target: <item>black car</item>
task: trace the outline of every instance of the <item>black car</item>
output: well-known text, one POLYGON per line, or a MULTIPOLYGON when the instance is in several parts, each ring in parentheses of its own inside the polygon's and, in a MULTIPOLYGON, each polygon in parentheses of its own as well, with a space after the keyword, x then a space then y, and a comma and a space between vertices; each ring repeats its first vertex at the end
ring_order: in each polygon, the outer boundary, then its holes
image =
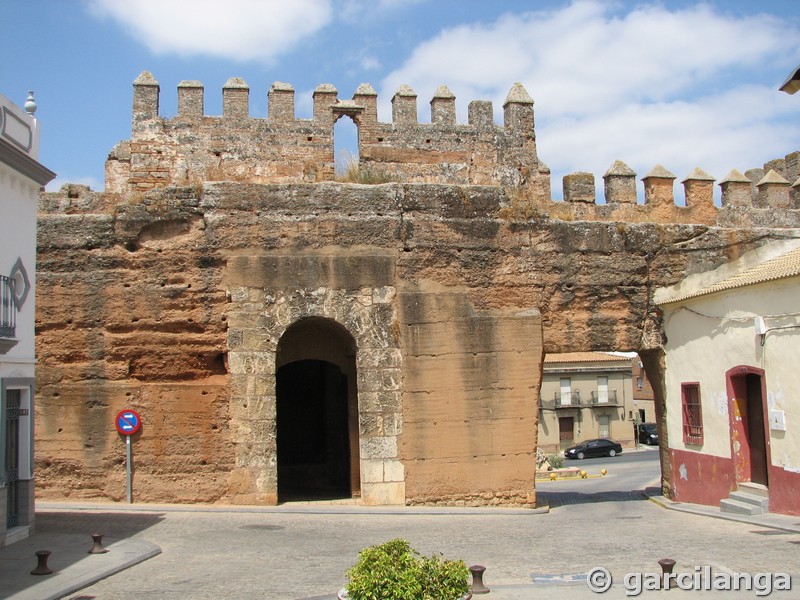
POLYGON ((580 459, 607 456, 612 457, 622 452, 622 447, 620 444, 604 438, 587 440, 565 450, 564 454, 565 458, 571 459, 575 458, 580 459))
POLYGON ((637 436, 639 443, 650 445, 658 445, 659 441, 659 437, 658 435, 656 423, 642 423, 637 426, 637 436))

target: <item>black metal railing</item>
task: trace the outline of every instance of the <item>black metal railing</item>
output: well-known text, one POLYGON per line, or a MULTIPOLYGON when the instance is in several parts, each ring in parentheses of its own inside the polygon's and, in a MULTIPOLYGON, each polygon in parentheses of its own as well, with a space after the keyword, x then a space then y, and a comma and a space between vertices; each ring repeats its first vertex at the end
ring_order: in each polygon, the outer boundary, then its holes
POLYGON ((617 390, 608 390, 608 391, 601 393, 597 391, 591 391, 591 399, 592 405, 617 405, 617 390))
POLYGON ((14 291, 14 280, 8 277, 0 275, 0 337, 5 338, 15 338, 16 314, 17 312, 14 291))
POLYGON ((556 408, 562 407, 566 408, 571 407, 581 407, 580 391, 563 392, 559 391, 554 393, 554 399, 556 408))

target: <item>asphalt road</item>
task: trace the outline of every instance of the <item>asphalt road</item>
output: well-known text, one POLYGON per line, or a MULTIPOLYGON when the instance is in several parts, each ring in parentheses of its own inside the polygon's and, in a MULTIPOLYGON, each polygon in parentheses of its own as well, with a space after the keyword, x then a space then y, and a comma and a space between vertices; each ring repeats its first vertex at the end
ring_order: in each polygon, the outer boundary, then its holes
POLYGON ((539 502, 546 500, 551 507, 567 504, 618 499, 623 499, 648 487, 658 487, 660 479, 660 466, 657 448, 648 448, 637 451, 628 451, 616 456, 578 460, 565 460, 564 466, 578 468, 587 471, 587 480, 579 477, 561 478, 553 482, 548 479, 537 480, 536 486, 539 502), (602 469, 606 469, 606 476, 601 473, 602 469))
POLYGON ((592 466, 597 465, 639 463, 648 463, 654 460, 658 461, 658 446, 646 446, 642 445, 639 450, 625 449, 622 453, 612 457, 608 457, 577 459, 565 459, 564 466, 568 467, 588 465, 592 466))

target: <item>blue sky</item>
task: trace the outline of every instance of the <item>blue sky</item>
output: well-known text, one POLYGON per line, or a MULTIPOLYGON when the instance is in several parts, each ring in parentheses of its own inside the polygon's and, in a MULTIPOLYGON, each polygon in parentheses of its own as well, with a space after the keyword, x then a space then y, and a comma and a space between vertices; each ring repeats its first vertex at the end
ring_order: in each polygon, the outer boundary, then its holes
MULTIPOLYGON (((381 121, 391 121, 390 98, 402 83, 417 91, 419 121, 429 121, 429 102, 437 86, 444 83, 455 93, 459 120, 464 122, 470 100, 493 100, 497 123, 502 123, 502 103, 513 83, 521 82, 535 101, 538 157, 551 168, 553 196, 560 197, 562 176, 580 170, 594 173, 601 191, 602 175, 615 160, 623 160, 641 177, 659 163, 683 180, 697 165, 720 181, 733 168, 743 171, 800 149, 800 98, 777 91, 779 86, 800 61, 800 0, 672 2, 574 0, 3 0, 0 92, 21 105, 34 89, 42 131, 41 162, 59 174, 50 191, 67 182, 84 183, 102 191, 105 158, 116 142, 130 138, 132 82, 145 69, 161 84, 160 115, 171 118, 176 113, 177 85, 183 80, 200 80, 205 86, 206 115, 221 114, 221 88, 230 77, 242 77, 250 86, 251 117, 266 117, 268 88, 275 80, 293 84, 298 118, 310 118, 312 90, 321 82, 335 85, 341 99, 350 99, 360 82, 370 82, 379 94, 381 121)), ((336 130, 337 147, 352 147, 353 127, 343 118, 336 130)))

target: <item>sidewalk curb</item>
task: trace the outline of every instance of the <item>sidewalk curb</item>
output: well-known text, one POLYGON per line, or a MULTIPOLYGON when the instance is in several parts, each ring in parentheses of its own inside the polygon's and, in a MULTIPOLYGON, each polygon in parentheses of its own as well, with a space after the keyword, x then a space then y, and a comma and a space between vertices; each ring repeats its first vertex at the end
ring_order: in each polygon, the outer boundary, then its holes
POLYGON ((36 501, 37 512, 75 511, 80 512, 105 511, 130 512, 218 512, 241 513, 324 514, 413 515, 425 515, 440 516, 447 515, 470 516, 506 516, 513 515, 528 516, 546 514, 550 510, 546 507, 525 508, 515 507, 465 507, 393 506, 366 506, 354 504, 319 503, 292 503, 275 506, 223 505, 132 504, 116 503, 75 503, 36 501))
POLYGON ((771 529, 800 534, 800 522, 790 523, 796 521, 798 517, 773 513, 768 513, 760 515, 741 515, 733 513, 722 513, 718 507, 677 502, 660 496, 650 495, 646 490, 642 493, 647 499, 661 507, 670 510, 718 519, 743 523, 771 529))
POLYGON ((85 535, 66 534, 56 535, 35 535, 0 550, 0 578, 3 582, 4 593, 10 591, 10 596, 2 596, 8 600, 57 600, 160 554, 161 548, 145 540, 130 538, 118 541, 106 546, 108 552, 104 554, 89 554, 87 549, 90 545, 85 535), (48 563, 53 572, 49 575, 35 576, 30 574, 30 570, 36 566, 35 550, 46 549, 53 551, 48 563))

